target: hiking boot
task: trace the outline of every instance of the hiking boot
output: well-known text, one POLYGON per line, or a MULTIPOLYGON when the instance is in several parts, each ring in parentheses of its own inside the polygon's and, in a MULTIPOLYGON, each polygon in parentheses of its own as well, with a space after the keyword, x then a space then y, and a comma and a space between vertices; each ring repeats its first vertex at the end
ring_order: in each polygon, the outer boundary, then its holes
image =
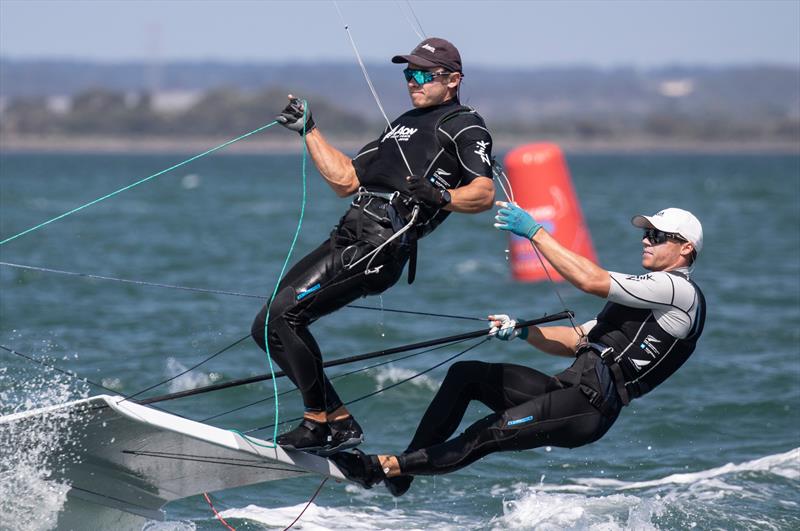
POLYGON ((388 477, 384 479, 384 484, 387 489, 393 496, 398 497, 406 493, 409 489, 414 478, 413 476, 401 475, 402 476, 388 477))
POLYGON ((360 485, 366 489, 370 489, 376 484, 385 479, 381 466, 376 455, 368 455, 357 449, 352 452, 340 452, 330 457, 342 473, 347 479, 360 485))
POLYGON ((304 418, 296 428, 277 437, 277 444, 288 449, 315 452, 325 447, 328 443, 330 439, 330 430, 327 423, 320 423, 307 418, 304 418))
POLYGON ((324 448, 320 449, 316 453, 321 456, 325 457, 330 456, 340 451, 355 447, 363 442, 364 438, 362 429, 352 416, 343 419, 329 422, 330 435, 324 448))

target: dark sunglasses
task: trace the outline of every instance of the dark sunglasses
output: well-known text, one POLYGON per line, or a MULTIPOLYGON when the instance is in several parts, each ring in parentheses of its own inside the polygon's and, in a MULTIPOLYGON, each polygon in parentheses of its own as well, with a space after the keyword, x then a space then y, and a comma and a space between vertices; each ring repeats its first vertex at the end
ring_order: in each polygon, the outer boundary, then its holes
POLYGON ((413 79, 418 85, 422 85, 431 82, 437 77, 443 76, 447 76, 452 72, 432 72, 421 70, 407 68, 403 70, 406 81, 410 82, 413 79))
POLYGON ((654 245, 659 245, 664 243, 668 240, 687 242, 685 238, 678 234, 665 232, 652 228, 644 229, 644 238, 654 245))

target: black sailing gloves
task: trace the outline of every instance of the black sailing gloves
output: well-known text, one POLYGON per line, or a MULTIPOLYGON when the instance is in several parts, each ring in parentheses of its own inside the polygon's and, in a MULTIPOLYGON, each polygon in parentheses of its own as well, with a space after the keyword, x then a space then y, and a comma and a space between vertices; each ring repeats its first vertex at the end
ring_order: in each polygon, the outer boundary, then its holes
POLYGON ((445 189, 439 188, 430 183, 428 179, 414 175, 406 177, 408 184, 409 190, 414 200, 426 206, 438 209, 442 208, 451 202, 451 194, 445 189))
MULTIPOLYGON (((302 136, 304 133, 304 108, 303 101, 290 95, 291 99, 287 105, 276 118, 276 121, 285 127, 296 132, 302 136)), ((306 134, 316 127, 310 110, 306 112, 305 121, 305 132, 306 134)))

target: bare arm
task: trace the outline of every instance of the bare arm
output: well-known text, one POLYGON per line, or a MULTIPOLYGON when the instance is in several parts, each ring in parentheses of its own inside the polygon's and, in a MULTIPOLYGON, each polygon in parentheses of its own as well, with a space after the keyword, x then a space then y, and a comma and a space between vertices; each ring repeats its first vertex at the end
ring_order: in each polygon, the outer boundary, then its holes
POLYGON ((449 190, 451 197, 451 202, 444 207, 445 210, 462 213, 477 213, 485 211, 491 208, 494 200, 495 190, 493 180, 487 177, 481 176, 472 180, 468 185, 449 190))
POLYGON ((574 357, 581 339, 581 337, 574 328, 566 326, 558 326, 544 327, 530 326, 528 330, 527 342, 539 350, 549 354, 567 357, 574 357))
POLYGON ((306 134, 306 141, 312 160, 322 176, 340 198, 356 193, 360 185, 356 172, 351 159, 327 141, 317 127, 306 134))
MULTIPOLYGON (((516 332, 522 332, 519 336, 524 337, 527 330, 527 342, 538 350, 549 354, 573 358, 585 335, 583 327, 557 326, 542 327, 536 326, 530 326, 525 329, 520 329, 516 332)), ((507 314, 489 315, 493 330, 515 323, 507 314)), ((503 333, 506 329, 498 330, 498 336, 502 339, 512 339, 517 334, 504 337, 503 333)))
POLYGON ((545 257, 562 276, 580 290, 607 299, 610 287, 610 276, 608 272, 588 259, 566 248, 559 243, 544 229, 540 229, 532 236, 532 241, 545 257))

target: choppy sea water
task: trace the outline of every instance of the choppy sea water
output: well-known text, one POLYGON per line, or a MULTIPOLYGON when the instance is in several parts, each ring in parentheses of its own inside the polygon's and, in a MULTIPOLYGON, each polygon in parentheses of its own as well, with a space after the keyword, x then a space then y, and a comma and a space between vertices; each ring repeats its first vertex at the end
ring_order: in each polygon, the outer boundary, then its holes
MULTIPOLYGON (((552 448, 493 455, 453 475, 419 479, 406 496, 396 500, 380 487, 369 491, 329 481, 295 527, 301 529, 795 529, 800 525, 800 158, 796 156, 642 155, 569 155, 570 170, 603 267, 618 271, 639 273, 639 231, 629 226, 630 215, 676 205, 694 211, 705 225, 706 244, 694 276, 706 293, 709 307, 705 334, 691 360, 665 384, 630 406, 602 441, 574 450, 552 448)), ((263 295, 271 292, 299 217, 301 193, 300 156, 234 156, 205 158, 0 247, 0 260, 77 272, 263 295)), ((0 342, 128 395, 177 373, 244 335, 261 303, 255 299, 181 291, 1 267, 0 272, 0 342)), ((515 284, 506 262, 506 238, 491 227, 492 214, 454 215, 422 244, 417 279, 413 287, 402 281, 381 297, 366 299, 359 304, 472 316, 501 311, 528 318, 563 309, 550 284, 515 284)), ((185 156, 3 155, 0 159, 0 237, 11 235, 178 162, 185 156)), ((55 417, 36 430, 0 433, 0 528, 48 529, 56 523, 70 485, 51 480, 52 471, 43 465, 45 454, 71 451, 55 444, 54 432, 68 420, 55 417)), ((328 360, 481 327, 482 323, 346 308, 312 328, 328 360)), ((366 451, 389 452, 403 449, 446 370, 440 369, 351 407, 367 433, 366 451)), ((316 477, 228 490, 212 495, 218 511, 236 529, 282 529, 297 516, 320 483, 316 477)), ((55 404, 99 391, 0 350, 0 415, 55 404)), ((267 372, 265 356, 247 341, 202 367, 152 392, 158 394, 267 372)), ((310 170, 307 210, 294 258, 319 244, 345 209, 348 200, 339 199, 310 170)), ((334 383, 347 400, 411 376, 459 351, 455 347, 351 375, 334 383)), ((204 418, 270 395, 272 386, 260 384, 176 401, 163 406, 191 418, 204 418)), ((556 373, 567 361, 539 354, 522 344, 491 342, 465 354, 462 358, 516 362, 556 373)), ((148 530, 221 528, 200 496, 166 505, 168 522, 144 524, 148 530)), ((242 430, 271 424, 274 412, 269 402, 214 419, 215 425, 242 430)), ((567 305, 586 321, 604 304, 565 285, 557 286, 567 305)), ((301 404, 292 392, 279 400, 282 419, 299 415, 301 404)), ((486 413, 477 407, 470 410, 465 423, 486 413)))

